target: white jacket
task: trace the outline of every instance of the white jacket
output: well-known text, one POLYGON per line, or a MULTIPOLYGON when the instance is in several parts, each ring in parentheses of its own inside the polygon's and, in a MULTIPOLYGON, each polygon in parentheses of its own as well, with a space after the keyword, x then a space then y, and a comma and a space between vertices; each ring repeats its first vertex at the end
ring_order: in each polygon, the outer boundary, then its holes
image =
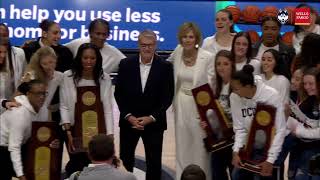
MULTIPOLYGON (((13 63, 14 75, 14 84, 16 88, 19 86, 21 82, 20 81, 24 71, 27 64, 24 51, 20 48, 12 46, 12 50, 11 55, 13 63)), ((12 97, 4 97, 4 90, 1 88, 5 88, 4 87, 1 82, 5 82, 3 81, 2 77, 3 78, 5 78, 0 76, 0 106, 2 102, 3 100, 11 98, 12 97), (2 78, 2 81, 1 80, 2 78)), ((3 106, 1 106, 0 107, 0 112, 2 107, 3 106)), ((1 76, 1 72, 0 74, 1 76)), ((8 61, 8 58, 7 59, 8 61)))
POLYGON ((271 105, 277 108, 275 122, 276 133, 274 137, 270 148, 268 152, 268 156, 267 161, 273 163, 277 159, 278 155, 281 150, 286 131, 286 127, 283 101, 282 103, 278 93, 275 89, 265 85, 261 80, 256 82, 257 89, 255 94, 253 98, 250 99, 242 98, 233 92, 230 96, 230 100, 231 108, 233 123, 233 127, 235 134, 235 142, 233 148, 233 152, 238 152, 244 146, 247 141, 248 134, 249 132, 256 107, 257 102, 265 103, 266 104, 271 105))
POLYGON ((9 111, 5 111, 0 117, 0 146, 7 146, 10 153, 12 164, 13 162, 13 167, 16 173, 17 177, 24 175, 23 171, 23 167, 21 155, 21 146, 26 143, 31 136, 32 123, 35 119, 37 114, 34 109, 31 105, 28 99, 25 95, 19 96, 19 101, 22 105, 9 111))
MULTIPOLYGON (((213 64, 213 56, 210 52, 206 51, 201 48, 199 48, 198 55, 196 61, 194 72, 193 85, 194 88, 202 85, 206 83, 208 83, 208 78, 209 80, 212 76, 213 75, 209 73, 212 72, 213 64)), ((172 53, 168 59, 168 61, 173 62, 174 72, 175 88, 175 92, 177 92, 179 86, 177 79, 180 68, 183 64, 182 55, 183 51, 183 47, 179 44, 172 53)))
MULTIPOLYGON (((60 88, 60 106, 61 120, 60 124, 70 123, 72 127, 73 126, 75 121, 75 116, 74 118, 75 110, 75 106, 77 99, 77 94, 75 85, 72 77, 71 76, 72 72, 69 70, 63 73, 63 80, 61 85, 60 88)), ((103 106, 105 122, 106 126, 107 134, 113 134, 114 132, 113 120, 112 105, 112 89, 111 82, 110 78, 108 74, 104 73, 104 77, 100 79, 100 93, 101 99, 103 106)))
MULTIPOLYGON (((110 45, 106 42, 103 48, 100 49, 100 50, 103 60, 102 64, 104 72, 105 72, 108 74, 112 73, 113 72, 117 72, 120 61, 126 57, 123 53, 113 46, 110 45)), ((67 47, 68 47, 73 54, 74 58, 76 56, 78 49, 82 44, 91 42, 89 38, 78 38, 80 39, 76 39, 64 45, 67 47)))

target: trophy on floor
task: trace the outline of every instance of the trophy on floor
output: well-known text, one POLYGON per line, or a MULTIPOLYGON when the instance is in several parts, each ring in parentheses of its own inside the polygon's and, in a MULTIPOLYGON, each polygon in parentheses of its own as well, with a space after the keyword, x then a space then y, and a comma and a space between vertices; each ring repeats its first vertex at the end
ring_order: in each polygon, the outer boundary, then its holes
POLYGON ((100 96, 100 88, 96 86, 86 86, 84 87, 77 87, 77 100, 75 108, 75 122, 74 126, 72 130, 75 149, 75 152, 87 152, 89 142, 94 135, 100 134, 106 134, 106 128, 102 102, 100 96))
POLYGON ((213 97, 215 97, 208 83, 203 85, 196 88, 192 89, 192 93, 195 100, 200 117, 200 121, 206 122, 208 126, 205 130, 207 135, 207 137, 203 139, 205 147, 208 152, 215 152, 217 151, 233 145, 234 141, 234 135, 232 127, 232 121, 226 116, 224 111, 218 100, 213 97))
POLYGON ((262 169, 258 165, 266 160, 268 156, 268 151, 271 145, 275 132, 274 124, 276 111, 276 108, 270 105, 263 104, 261 103, 257 103, 256 111, 254 116, 248 136, 248 139, 245 147, 240 150, 239 155, 243 165, 241 168, 251 171, 251 172, 260 173, 262 169))
POLYGON ((27 179, 40 180, 54 180, 61 179, 61 174, 62 152, 60 148, 55 149, 50 147, 50 145, 55 139, 59 139, 57 132, 58 132, 58 124, 55 122, 32 122, 32 137, 26 146, 26 156, 24 166, 25 170, 24 171, 27 179))

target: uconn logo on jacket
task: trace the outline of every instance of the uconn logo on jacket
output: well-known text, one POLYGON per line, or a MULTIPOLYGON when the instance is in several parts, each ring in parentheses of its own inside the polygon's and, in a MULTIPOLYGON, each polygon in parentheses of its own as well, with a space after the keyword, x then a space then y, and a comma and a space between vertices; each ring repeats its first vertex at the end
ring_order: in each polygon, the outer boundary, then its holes
POLYGON ((246 108, 242 108, 241 110, 242 116, 243 118, 250 117, 254 116, 256 108, 250 107, 246 108))

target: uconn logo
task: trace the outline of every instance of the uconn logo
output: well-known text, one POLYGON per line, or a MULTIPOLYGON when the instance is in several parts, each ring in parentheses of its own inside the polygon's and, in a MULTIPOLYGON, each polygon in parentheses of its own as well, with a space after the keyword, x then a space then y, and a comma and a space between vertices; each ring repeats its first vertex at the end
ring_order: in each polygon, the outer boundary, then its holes
POLYGON ((255 113, 255 108, 243 108, 245 109, 241 109, 242 115, 243 118, 250 117, 254 115, 255 113))

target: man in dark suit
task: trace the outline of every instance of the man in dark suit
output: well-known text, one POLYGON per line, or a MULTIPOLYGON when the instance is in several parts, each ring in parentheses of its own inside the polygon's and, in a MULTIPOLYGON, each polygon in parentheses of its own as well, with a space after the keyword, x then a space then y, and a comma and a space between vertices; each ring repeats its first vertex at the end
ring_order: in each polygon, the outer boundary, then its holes
POLYGON ((139 139, 141 137, 143 141, 145 149, 147 170, 146 175, 147 180, 161 180, 161 159, 163 138, 163 134, 167 127, 166 118, 166 111, 172 102, 174 91, 174 82, 173 69, 172 65, 155 54, 157 44, 156 34, 150 30, 146 30, 141 32, 138 38, 139 48, 139 55, 121 60, 119 67, 117 82, 115 88, 115 96, 120 112, 120 156, 126 169, 133 172, 134 163, 135 149, 139 139))

